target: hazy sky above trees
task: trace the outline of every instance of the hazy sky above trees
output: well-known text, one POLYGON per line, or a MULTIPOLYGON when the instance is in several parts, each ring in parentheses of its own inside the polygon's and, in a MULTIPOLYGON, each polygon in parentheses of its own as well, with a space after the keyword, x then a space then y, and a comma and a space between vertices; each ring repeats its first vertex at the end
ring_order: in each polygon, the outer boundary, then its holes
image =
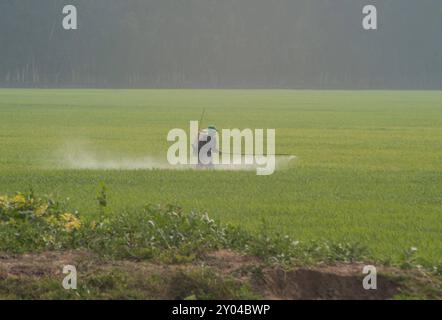
POLYGON ((218 0, 0 0, 0 87, 136 87, 271 88, 367 88, 442 89, 442 1, 436 0, 218 0), (362 29, 362 7, 367 4, 376 4, 378 11, 378 31, 366 31, 362 29), (78 30, 65 31, 62 27, 62 7, 68 4, 76 5, 78 12, 78 30))

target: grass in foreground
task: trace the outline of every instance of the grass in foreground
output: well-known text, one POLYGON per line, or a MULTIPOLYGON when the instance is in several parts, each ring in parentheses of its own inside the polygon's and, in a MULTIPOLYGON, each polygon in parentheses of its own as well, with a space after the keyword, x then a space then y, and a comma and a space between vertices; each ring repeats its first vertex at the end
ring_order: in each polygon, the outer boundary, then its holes
POLYGON ((209 252, 221 249, 231 249, 261 258, 269 263, 283 265, 306 264, 341 261, 346 262, 359 261, 366 257, 366 248, 353 243, 311 242, 300 243, 286 235, 268 234, 263 223, 262 232, 252 233, 239 227, 221 224, 210 218, 207 213, 202 214, 193 212, 187 214, 179 207, 172 205, 163 206, 149 205, 138 211, 112 213, 107 206, 107 194, 104 189, 98 195, 99 212, 93 220, 80 216, 78 212, 67 209, 67 201, 60 202, 50 198, 40 198, 31 193, 0 197, 0 251, 16 253, 36 252, 50 250, 86 249, 111 259, 133 259, 138 260, 153 259, 170 263, 177 263, 195 260, 209 252))
POLYGON ((358 244, 346 243, 317 242, 301 243, 286 236, 270 235, 265 232, 255 234, 234 226, 221 224, 209 218, 207 214, 184 213, 181 208, 174 206, 148 206, 138 212, 124 213, 112 213, 107 206, 107 194, 103 188, 97 198, 99 205, 97 219, 91 220, 69 209, 66 202, 29 194, 18 194, 0 197, 0 250, 3 254, 0 272, 0 298, 47 299, 97 298, 102 299, 233 299, 280 298, 286 299, 345 298, 371 299, 400 298, 441 298, 442 292, 440 266, 431 266, 427 262, 415 260, 412 254, 406 255, 401 265, 395 268, 385 266, 385 262, 376 262, 387 270, 379 280, 382 285, 380 290, 372 293, 361 289, 361 262, 374 262, 369 252, 358 244), (73 264, 82 272, 81 285, 77 291, 67 291, 61 288, 60 275, 62 264, 73 264), (336 270, 320 270, 317 266, 337 265, 336 270), (308 267, 313 268, 290 271, 296 266, 308 267), (322 284, 328 286, 323 291, 316 289, 322 284), (336 287, 331 295, 329 285, 336 287), (426 270, 419 267, 418 263, 426 265, 426 270), (16 255, 31 252, 30 256, 16 255), (271 283, 280 283, 275 288, 271 283))

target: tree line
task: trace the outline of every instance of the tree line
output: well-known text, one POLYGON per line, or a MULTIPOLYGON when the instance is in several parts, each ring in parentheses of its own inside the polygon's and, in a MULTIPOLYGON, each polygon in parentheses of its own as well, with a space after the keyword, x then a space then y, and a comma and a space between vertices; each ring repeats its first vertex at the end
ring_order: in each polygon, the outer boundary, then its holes
POLYGON ((342 0, 336 1, 316 0, 114 0, 1 0, 0 8, 0 87, 120 87, 135 88, 142 87, 195 88, 255 88, 404 89, 440 89, 442 85, 442 2, 438 0, 342 0), (362 7, 368 3, 375 4, 378 10, 378 30, 365 31, 362 27, 362 7), (78 30, 64 30, 62 26, 62 8, 67 4, 75 5, 78 11, 78 30))

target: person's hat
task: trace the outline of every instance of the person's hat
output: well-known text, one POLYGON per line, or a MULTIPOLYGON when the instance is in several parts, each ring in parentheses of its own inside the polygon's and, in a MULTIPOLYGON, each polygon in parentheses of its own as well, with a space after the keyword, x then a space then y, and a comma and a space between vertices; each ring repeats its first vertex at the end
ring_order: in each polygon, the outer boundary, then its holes
POLYGON ((210 130, 218 131, 217 130, 217 128, 213 125, 209 125, 208 128, 210 130))

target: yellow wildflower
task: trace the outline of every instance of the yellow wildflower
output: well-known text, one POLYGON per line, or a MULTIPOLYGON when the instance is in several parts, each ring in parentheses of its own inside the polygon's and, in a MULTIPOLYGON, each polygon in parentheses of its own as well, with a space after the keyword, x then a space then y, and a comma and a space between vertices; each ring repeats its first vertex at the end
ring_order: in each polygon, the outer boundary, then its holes
POLYGON ((41 206, 36 209, 35 214, 37 217, 41 217, 41 216, 45 215, 46 212, 48 208, 48 205, 46 204, 41 206))
POLYGON ((81 223, 77 218, 75 221, 71 221, 71 222, 65 224, 65 229, 67 232, 71 232, 75 230, 79 230, 81 227, 81 223))
POLYGON ((0 196, 0 206, 4 206, 8 201, 8 197, 6 196, 0 196))
POLYGON ((26 201, 26 200, 25 196, 21 194, 16 194, 18 195, 14 196, 13 200, 12 200, 15 205, 19 208, 23 207, 25 205, 26 201))
POLYGON ((65 221, 63 222, 68 222, 72 220, 72 219, 76 217, 71 213, 64 213, 60 216, 60 220, 65 221))
POLYGON ((65 213, 61 215, 61 219, 64 223, 64 227, 67 232, 71 232, 75 230, 79 230, 81 227, 81 221, 71 213, 65 213))

